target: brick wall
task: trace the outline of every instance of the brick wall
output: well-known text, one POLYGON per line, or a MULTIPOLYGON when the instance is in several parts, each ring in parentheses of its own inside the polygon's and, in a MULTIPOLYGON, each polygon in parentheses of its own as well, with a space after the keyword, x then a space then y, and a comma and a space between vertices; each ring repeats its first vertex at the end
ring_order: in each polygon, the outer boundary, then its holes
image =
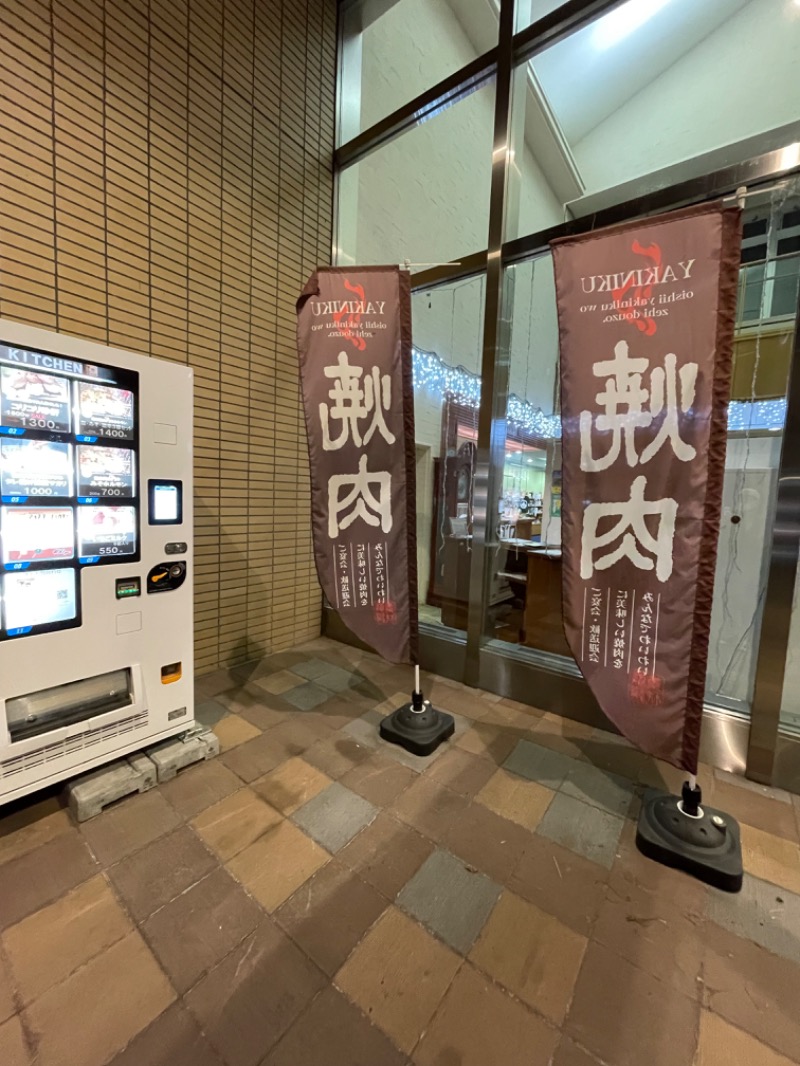
POLYGON ((307 453, 299 401, 294 333, 294 301, 308 272, 330 258, 336 1, 325 0, 0 0, 0 316, 191 365, 196 377, 196 648, 199 673, 290 646, 319 632, 320 597, 312 560, 307 453))

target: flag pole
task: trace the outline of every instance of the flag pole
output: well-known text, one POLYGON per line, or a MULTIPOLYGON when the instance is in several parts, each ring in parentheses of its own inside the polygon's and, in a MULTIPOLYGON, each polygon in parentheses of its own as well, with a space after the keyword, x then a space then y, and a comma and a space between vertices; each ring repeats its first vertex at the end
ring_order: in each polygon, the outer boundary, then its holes
POLYGON ((689 773, 683 785, 680 798, 665 791, 649 790, 644 796, 637 827, 636 844, 642 853, 655 861, 684 870, 724 891, 739 892, 743 884, 743 872, 740 829, 737 821, 725 812, 702 805, 702 792, 695 773, 689 773))
POLYGON ((568 647, 605 715, 639 748, 685 772, 678 795, 652 788, 643 796, 636 837, 638 848, 651 859, 686 871, 724 890, 740 891, 743 881, 740 832, 734 817, 705 805, 697 779, 712 615, 712 598, 720 530, 741 249, 741 208, 748 190, 738 189, 735 208, 705 202, 661 216, 633 220, 580 235, 566 235, 551 242, 559 333, 563 512, 561 520, 563 621, 568 647), (662 398, 666 382, 683 376, 692 383, 685 397, 673 384, 668 416, 662 398), (597 377, 615 381, 598 394, 597 377), (686 272, 669 266, 672 261, 685 263, 686 272), (700 511, 701 522, 681 520, 700 511), (617 525, 599 525, 619 514, 617 525), (609 294, 595 302, 596 291, 609 294))
POLYGON ((382 720, 379 727, 380 736, 385 740, 397 744, 410 753, 421 756, 431 755, 444 741, 453 736, 455 729, 455 721, 452 715, 434 708, 429 700, 425 699, 421 686, 419 665, 415 663, 415 680, 410 702, 404 704, 382 720))
MULTIPOLYGON (((424 696, 421 683, 419 662, 414 662, 414 685, 410 700, 384 718, 379 724, 379 733, 382 739, 398 745, 410 753, 419 756, 429 756, 446 740, 453 736, 455 729, 455 721, 452 715, 434 708, 424 696)), ((410 338, 409 334, 409 346, 404 350, 403 357, 406 362, 407 381, 410 389, 412 379, 410 338)), ((412 266, 437 266, 442 264, 412 264, 407 258, 401 266, 401 270, 409 271, 412 266)), ((412 641, 411 662, 417 659, 417 646, 412 641)), ((410 596, 416 612, 416 589, 412 587, 410 596)), ((413 453, 413 437, 412 433, 412 457, 413 453)))

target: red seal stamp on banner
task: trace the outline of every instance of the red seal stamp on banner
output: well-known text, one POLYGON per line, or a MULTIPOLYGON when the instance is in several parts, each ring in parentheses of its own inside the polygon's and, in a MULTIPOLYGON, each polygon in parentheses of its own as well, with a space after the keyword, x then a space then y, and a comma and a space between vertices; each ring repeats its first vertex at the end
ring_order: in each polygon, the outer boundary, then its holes
POLYGON ((397 612, 395 604, 391 601, 376 603, 374 607, 374 617, 377 624, 395 624, 397 621, 397 612))

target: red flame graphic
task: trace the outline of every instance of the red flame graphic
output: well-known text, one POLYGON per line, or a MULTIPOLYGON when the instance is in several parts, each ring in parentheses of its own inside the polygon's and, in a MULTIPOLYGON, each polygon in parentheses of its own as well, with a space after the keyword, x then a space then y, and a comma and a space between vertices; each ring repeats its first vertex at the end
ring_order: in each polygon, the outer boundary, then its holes
MULTIPOLYGON (((364 351, 367 343, 363 337, 356 336, 353 330, 359 326, 362 318, 361 313, 353 313, 344 310, 334 313, 333 319, 341 330, 344 338, 348 340, 360 351, 364 351)), ((345 277, 344 285, 347 290, 356 294, 361 301, 365 300, 364 287, 360 285, 352 286, 345 277)))
MULTIPOLYGON (((615 304, 619 304, 628 293, 633 300, 650 298, 652 294, 652 286, 634 286, 632 279, 628 279, 625 285, 617 289, 612 290, 612 296, 615 304)), ((632 323, 647 336, 651 336, 657 331, 657 325, 655 319, 650 317, 644 318, 634 316, 635 307, 619 308, 624 320, 632 323)), ((662 262, 662 254, 660 246, 656 243, 646 246, 641 245, 638 240, 634 240, 630 249, 636 254, 642 255, 648 258, 656 268, 660 267, 662 262)))

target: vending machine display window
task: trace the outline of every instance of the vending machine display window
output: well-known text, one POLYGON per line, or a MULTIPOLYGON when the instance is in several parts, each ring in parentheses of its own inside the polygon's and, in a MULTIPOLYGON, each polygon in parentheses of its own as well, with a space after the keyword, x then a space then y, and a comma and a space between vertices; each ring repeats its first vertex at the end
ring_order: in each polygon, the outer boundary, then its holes
POLYGON ((125 556, 127 561, 136 554, 137 542, 136 509, 131 506, 114 506, 97 505, 78 507, 78 540, 80 561, 84 563, 95 562, 112 557, 125 556))
POLYGON ((55 569, 28 570, 21 572, 5 572, 2 576, 3 626, 9 635, 24 635, 35 628, 37 632, 73 626, 78 616, 78 602, 76 572, 75 568, 59 568, 55 569))
POLYGON ((70 444, 46 440, 8 439, 0 438, 0 491, 3 497, 21 497, 46 497, 71 498, 73 494, 73 450, 70 444))
POLYGON ((3 506, 0 510, 0 527, 2 531, 2 560, 6 569, 22 569, 22 564, 40 563, 57 561, 62 563, 73 558, 75 553, 74 538, 74 510, 70 507, 57 507, 3 506))
POLYGON ((138 463, 138 373, 10 345, 0 341, 0 641, 80 625, 81 571, 84 567, 136 562, 139 558, 140 514, 138 463))
POLYGON ((128 448, 116 447, 104 447, 97 445, 78 445, 77 454, 78 495, 81 501, 102 497, 131 499, 136 494, 135 453, 128 448))

